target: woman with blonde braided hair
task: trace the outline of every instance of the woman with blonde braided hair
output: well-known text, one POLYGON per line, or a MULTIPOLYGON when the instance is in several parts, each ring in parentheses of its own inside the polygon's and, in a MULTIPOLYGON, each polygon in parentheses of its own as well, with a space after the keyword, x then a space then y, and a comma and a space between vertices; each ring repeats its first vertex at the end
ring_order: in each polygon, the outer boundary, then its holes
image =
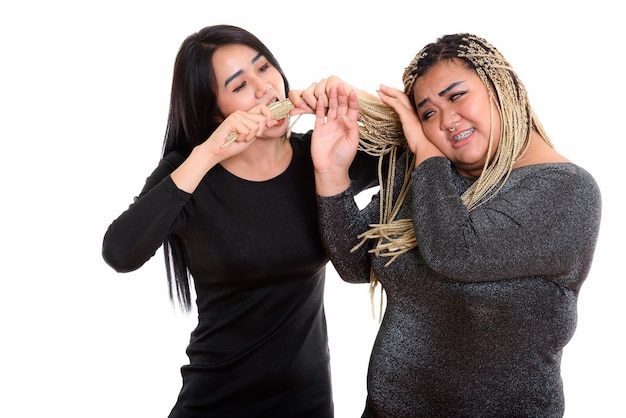
POLYGON ((531 108, 523 83, 499 51, 485 40, 472 34, 451 34, 423 47, 405 70, 403 91, 381 85, 379 96, 399 114, 408 150, 397 158, 393 175, 381 182, 381 193, 365 208, 358 210, 346 170, 359 144, 354 114, 359 102, 352 96, 339 95, 336 108, 327 118, 319 107, 312 144, 323 241, 340 276, 347 282, 368 283, 371 275, 383 285, 387 302, 368 370, 368 393, 363 417, 562 417, 565 406, 560 367, 563 350, 575 331, 577 296, 592 264, 601 216, 601 195, 594 177, 556 151, 531 108))

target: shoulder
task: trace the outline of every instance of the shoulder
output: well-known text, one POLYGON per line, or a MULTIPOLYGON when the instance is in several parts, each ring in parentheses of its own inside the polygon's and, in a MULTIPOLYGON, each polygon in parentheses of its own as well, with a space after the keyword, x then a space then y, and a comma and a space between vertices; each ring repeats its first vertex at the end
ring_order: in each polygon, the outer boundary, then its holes
POLYGON ((528 146, 521 157, 514 163, 514 168, 518 168, 531 165, 550 163, 561 163, 572 162, 561 154, 540 136, 537 132, 533 132, 528 146))
POLYGON ((511 175, 523 181, 537 181, 541 183, 542 181, 563 184, 570 184, 575 187, 579 187, 586 184, 588 187, 597 188, 597 183, 591 173, 582 167, 572 162, 548 162, 524 166, 513 169, 511 175))
POLYGON ((521 167, 512 171, 511 176, 504 187, 511 192, 522 195, 530 201, 533 197, 544 200, 546 205, 553 207, 558 206, 565 208, 569 211, 597 212, 598 217, 601 209, 601 193, 598 184, 592 175, 585 169, 573 163, 547 163, 521 167))

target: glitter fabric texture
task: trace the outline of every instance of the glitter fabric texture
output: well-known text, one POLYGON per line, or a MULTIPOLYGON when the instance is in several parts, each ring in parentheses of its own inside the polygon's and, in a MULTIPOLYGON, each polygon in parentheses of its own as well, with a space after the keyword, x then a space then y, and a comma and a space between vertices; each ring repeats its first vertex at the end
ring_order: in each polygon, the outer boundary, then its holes
MULTIPOLYGON (((514 170, 500 192, 470 212, 459 197, 476 180, 460 176, 444 157, 427 159, 410 173, 411 189, 397 216, 412 219, 418 245, 386 266, 388 258, 369 252, 375 245, 374 239, 351 251, 360 240, 356 237, 379 219, 379 203, 376 198, 360 212, 350 190, 332 197, 317 197, 323 239, 334 266, 344 281, 368 284, 372 269, 385 290, 387 302, 379 333, 372 351, 367 383, 368 391, 363 417, 442 417, 446 416, 491 417, 561 417, 564 412, 564 396, 560 372, 562 350, 574 334, 578 292, 589 271, 600 225, 601 197, 596 181, 584 169, 568 163, 533 165, 514 170)), ((395 186, 399 189, 403 179, 401 158, 395 186)))

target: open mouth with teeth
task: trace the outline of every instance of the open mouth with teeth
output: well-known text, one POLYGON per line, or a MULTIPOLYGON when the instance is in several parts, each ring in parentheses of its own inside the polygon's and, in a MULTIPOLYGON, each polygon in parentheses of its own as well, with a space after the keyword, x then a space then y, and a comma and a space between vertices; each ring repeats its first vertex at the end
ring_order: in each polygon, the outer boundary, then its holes
POLYGON ((278 98, 270 104, 269 103, 268 107, 272 114, 273 119, 278 120, 283 119, 289 115, 289 111, 294 108, 293 104, 288 98, 279 101, 278 98))
POLYGON ((475 131, 475 128, 472 128, 465 131, 464 131, 457 135, 452 138, 453 143, 457 143, 467 138, 472 135, 475 131))

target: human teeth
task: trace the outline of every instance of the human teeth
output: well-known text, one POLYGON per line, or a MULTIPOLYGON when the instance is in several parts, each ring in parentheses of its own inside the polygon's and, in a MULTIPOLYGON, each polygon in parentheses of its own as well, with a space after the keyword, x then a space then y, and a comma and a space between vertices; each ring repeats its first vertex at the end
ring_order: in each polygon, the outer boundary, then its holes
POLYGON ((283 99, 285 100, 275 102, 271 104, 268 107, 271 112, 274 119, 279 120, 284 118, 288 115, 290 110, 294 108, 293 103, 288 99, 283 99))
POLYGON ((458 142, 470 136, 475 130, 474 128, 467 130, 454 137, 453 138, 453 142, 457 143, 458 142))

